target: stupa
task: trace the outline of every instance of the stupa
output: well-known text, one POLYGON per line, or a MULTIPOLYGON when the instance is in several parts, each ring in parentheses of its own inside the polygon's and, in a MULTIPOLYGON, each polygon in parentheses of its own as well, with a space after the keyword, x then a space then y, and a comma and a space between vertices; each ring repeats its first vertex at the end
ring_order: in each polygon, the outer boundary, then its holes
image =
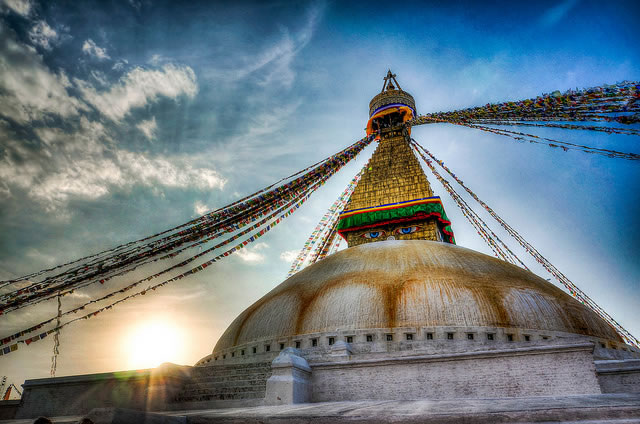
POLYGON ((524 269, 495 258, 455 245, 454 235, 440 198, 433 191, 409 143, 409 129, 403 124, 417 114, 413 97, 402 88, 389 70, 381 92, 371 99, 367 132, 378 135, 378 145, 337 226, 349 247, 312 265, 283 282, 240 314, 222 335, 212 352, 195 365, 260 363, 274 358, 274 370, 293 367, 288 379, 276 372, 267 386, 267 402, 359 400, 363 399, 468 398, 601 393, 593 359, 619 359, 639 357, 637 350, 625 344, 613 328, 591 310, 549 282, 524 269))
POLYGON ((367 133, 376 135, 378 145, 344 211, 340 214, 337 229, 349 248, 330 255, 288 278, 236 317, 217 342, 212 352, 191 367, 165 365, 152 371, 28 380, 18 416, 70 415, 107 405, 151 411, 242 407, 234 412, 186 414, 195 422, 314 422, 350 421, 356 409, 361 422, 402 421, 406 417, 421 423, 438 415, 440 422, 505 422, 503 410, 523 420, 544 417, 557 421, 622 417, 640 418, 640 351, 626 344, 612 326, 570 295, 529 271, 501 260, 456 245, 451 223, 438 196, 435 196, 429 182, 410 146, 410 130, 404 123, 416 116, 415 99, 402 88, 389 70, 381 92, 370 101, 367 133), (442 420, 438 407, 451 415, 451 421, 442 420), (426 402, 456 400, 451 406, 426 402), (287 409, 298 403, 311 404, 297 410, 287 409), (466 405, 472 409, 465 415, 457 406, 466 405), (259 409, 274 404, 286 409, 259 409), (587 403, 593 408, 588 412, 580 411, 587 403), (545 412, 548 404, 556 412, 545 412))

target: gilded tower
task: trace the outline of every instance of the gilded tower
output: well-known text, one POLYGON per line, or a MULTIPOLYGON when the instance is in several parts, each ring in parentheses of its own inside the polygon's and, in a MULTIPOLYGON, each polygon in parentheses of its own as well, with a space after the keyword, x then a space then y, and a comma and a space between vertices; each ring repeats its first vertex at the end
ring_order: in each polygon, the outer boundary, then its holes
POLYGON ((415 101, 410 94, 402 90, 394 75, 390 70, 385 78, 381 92, 371 100, 367 128, 367 135, 377 135, 378 145, 362 177, 340 217, 337 230, 347 240, 349 247, 371 242, 396 239, 411 240, 419 239, 454 243, 453 233, 439 196, 434 196, 428 180, 410 146, 410 129, 404 124, 416 116, 415 101))

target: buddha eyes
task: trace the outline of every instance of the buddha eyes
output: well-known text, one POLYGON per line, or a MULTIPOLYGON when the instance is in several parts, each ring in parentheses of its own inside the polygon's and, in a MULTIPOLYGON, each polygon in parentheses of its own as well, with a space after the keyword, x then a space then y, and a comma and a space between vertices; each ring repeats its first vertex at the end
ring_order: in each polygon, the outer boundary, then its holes
POLYGON ((396 229, 395 232, 398 234, 410 234, 415 232, 419 230, 419 227, 415 226, 412 226, 408 227, 404 227, 396 229))
POLYGON ((361 236, 368 239, 372 239, 380 237, 384 235, 385 233, 382 231, 373 231, 362 234, 364 235, 361 236))
MULTIPOLYGON (((410 226, 406 227, 402 227, 394 229, 393 233, 401 235, 405 235, 413 233, 419 230, 422 227, 414 226, 410 226)), ((385 231, 371 231, 363 234, 362 233, 362 237, 369 239, 374 239, 379 238, 385 236, 385 231)))

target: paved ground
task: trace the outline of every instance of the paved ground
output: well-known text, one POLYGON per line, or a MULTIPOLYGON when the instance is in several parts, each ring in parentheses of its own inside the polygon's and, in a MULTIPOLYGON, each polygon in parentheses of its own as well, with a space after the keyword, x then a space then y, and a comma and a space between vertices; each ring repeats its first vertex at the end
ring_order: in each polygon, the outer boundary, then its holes
MULTIPOLYGON (((231 423, 362 423, 395 423, 399 422, 444 424, 455 423, 551 423, 555 422, 576 423, 640 424, 640 394, 605 394, 561 397, 506 398, 492 399, 389 401, 330 402, 324 403, 189 411, 176 411, 164 413, 166 420, 157 415, 146 423, 165 423, 178 421, 190 424, 231 423)), ((120 410, 119 423, 140 423, 140 416, 130 415, 128 420, 126 411, 120 410)), ((78 422, 81 417, 53 417, 55 424, 69 424, 78 422)), ((9 420, 0 422, 4 424, 30 424, 34 420, 9 420)))

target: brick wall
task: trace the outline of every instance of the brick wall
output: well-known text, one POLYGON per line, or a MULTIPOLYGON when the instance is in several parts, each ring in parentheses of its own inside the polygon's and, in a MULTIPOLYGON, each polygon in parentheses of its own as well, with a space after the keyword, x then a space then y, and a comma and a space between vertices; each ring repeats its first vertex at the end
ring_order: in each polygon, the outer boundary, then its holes
POLYGON ((312 364, 313 402, 347 400, 393 400, 479 398, 597 394, 601 393, 596 376, 592 353, 593 344, 575 345, 506 350, 448 355, 436 355, 408 358, 409 357, 338 363, 312 364))
POLYGON ((598 379, 603 393, 640 393, 640 359, 628 359, 626 360, 608 360, 595 362, 598 379))
POLYGON ((164 364, 157 368, 149 370, 140 370, 28 380, 22 385, 24 390, 20 407, 16 415, 17 418, 30 418, 40 416, 58 416, 86 414, 93 408, 114 407, 141 410, 159 410, 178 393, 189 373, 190 367, 164 364))

